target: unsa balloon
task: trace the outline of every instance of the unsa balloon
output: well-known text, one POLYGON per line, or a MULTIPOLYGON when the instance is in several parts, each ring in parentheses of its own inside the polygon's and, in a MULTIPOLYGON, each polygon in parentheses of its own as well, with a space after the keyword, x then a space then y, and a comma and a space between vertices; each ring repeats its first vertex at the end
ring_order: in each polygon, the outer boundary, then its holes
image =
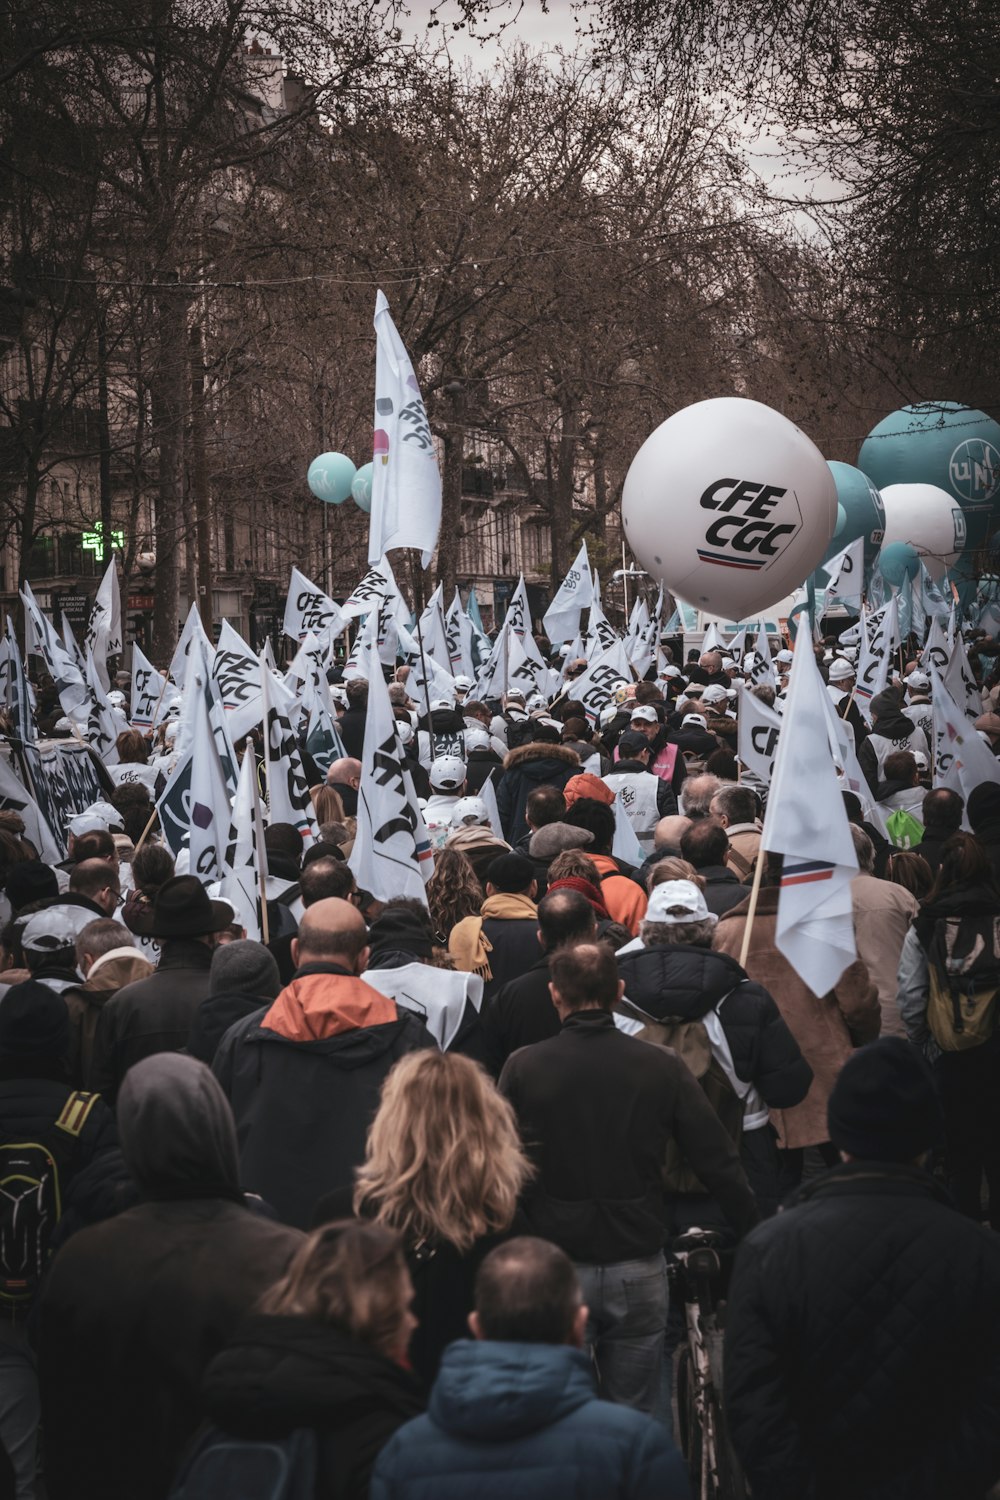
POLYGON ((623 489, 622 516, 626 539, 646 570, 689 604, 732 620, 746 619, 783 598, 812 573, 824 555, 837 522, 837 493, 833 475, 815 444, 788 419, 759 402, 725 396, 696 403, 671 416, 646 439, 630 466, 623 489))
POLYGON ((966 518, 962 509, 951 495, 933 484, 902 483, 887 486, 881 491, 885 512, 884 550, 894 542, 910 543, 934 580, 941 580, 946 569, 953 566, 966 544, 966 518))
POLYGON ((885 519, 882 501, 878 490, 867 475, 858 468, 840 461, 829 461, 829 466, 836 485, 839 505, 845 512, 844 527, 835 531, 834 540, 828 550, 827 560, 859 537, 864 537, 864 562, 866 568, 871 568, 883 539, 885 519))

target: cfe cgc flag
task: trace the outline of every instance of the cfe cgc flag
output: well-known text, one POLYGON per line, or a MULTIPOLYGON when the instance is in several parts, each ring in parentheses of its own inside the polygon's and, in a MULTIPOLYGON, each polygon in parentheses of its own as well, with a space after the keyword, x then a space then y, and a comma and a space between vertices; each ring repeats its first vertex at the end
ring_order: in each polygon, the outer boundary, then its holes
POLYGON ((237 923, 244 927, 248 939, 261 940, 263 891, 268 872, 263 819, 259 798, 257 769, 254 749, 250 744, 243 757, 230 822, 222 876, 220 895, 233 906, 237 923))
POLYGON ((590 568, 586 542, 584 540, 574 563, 567 573, 555 597, 543 617, 543 627, 550 642, 557 644, 571 640, 579 634, 581 610, 590 607, 593 597, 593 580, 590 568))
POLYGON ((853 922, 851 882, 858 872, 857 858, 829 744, 828 699, 807 631, 799 631, 762 834, 761 850, 783 856, 775 939, 777 947, 813 994, 827 995, 857 956, 853 922))
POLYGON ((765 786, 770 786, 782 723, 781 715, 745 688, 740 694, 738 721, 738 758, 749 774, 765 786))
POLYGON ((414 897, 426 903, 424 888, 433 871, 433 853, 399 735, 387 688, 376 661, 368 661, 369 694, 358 802, 356 836, 348 863, 360 887, 382 902, 399 895, 414 897))
POLYGON ((423 568, 428 567, 437 544, 441 521, 442 487, 435 446, 419 386, 409 357, 392 320, 387 298, 378 290, 374 320, 376 340, 375 407, 368 563, 377 563, 390 548, 415 547, 421 551, 423 568))
POLYGON ((624 683, 631 683, 633 679, 623 642, 619 638, 612 646, 593 657, 584 673, 572 682, 573 699, 582 703, 591 725, 598 724, 602 710, 611 702, 617 689, 624 683))
POLYGON ((303 575, 297 567, 292 566, 283 624, 284 634, 300 643, 310 632, 319 638, 328 633, 331 638, 337 635, 345 628, 347 621, 339 606, 325 593, 303 575))

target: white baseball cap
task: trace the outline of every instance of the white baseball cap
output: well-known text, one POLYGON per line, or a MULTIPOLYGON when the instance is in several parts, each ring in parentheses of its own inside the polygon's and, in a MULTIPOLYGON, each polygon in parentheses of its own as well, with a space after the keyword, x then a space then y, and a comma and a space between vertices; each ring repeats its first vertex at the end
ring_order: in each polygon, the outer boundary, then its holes
POLYGON ((918 669, 913 671, 903 679, 908 689, 912 691, 927 691, 930 687, 930 679, 926 674, 918 669))
POLYGON ((794 655, 792 651, 785 648, 778 651, 775 658, 778 663, 787 664, 793 663, 794 655))
POLYGON ((719 684, 713 684, 706 687, 702 695, 702 700, 704 704, 722 703, 727 701, 728 697, 727 690, 719 684))
POLYGON ((485 802, 479 796, 470 796, 459 799, 452 810, 452 823, 455 828, 476 825, 489 825, 489 815, 485 802))
POLYGON ((467 770, 465 762, 455 755, 445 755, 434 760, 429 773, 430 784, 433 789, 440 792, 451 792, 456 791, 463 786, 466 779, 467 770))
POLYGON ((661 669, 660 676, 664 678, 677 678, 682 676, 680 669, 672 664, 667 664, 661 669))
POLYGON ((119 690, 113 690, 107 693, 107 700, 109 705, 120 708, 125 706, 126 701, 124 693, 119 690))
POLYGON ((408 720, 396 719, 396 727, 401 743, 405 746, 409 745, 412 741, 414 732, 412 724, 408 720))
POLYGON ((482 727, 470 728, 465 730, 465 744, 466 752, 470 753, 474 750, 489 750, 491 746, 491 738, 487 730, 482 727))
POLYGON ((723 657, 721 665, 723 670, 728 671, 733 671, 736 667, 736 663, 734 659, 730 657, 723 657))
POLYGON ((432 712, 437 710, 448 711, 453 710, 455 706, 454 698, 442 695, 438 695, 430 700, 430 708, 432 712))
POLYGON ((473 688, 473 681, 468 677, 463 675, 455 676, 455 689, 467 694, 473 688))
MULTIPOLYGON (((22 948, 34 952, 48 952, 73 946, 82 929, 95 919, 95 912, 90 908, 68 904, 64 906, 52 906, 31 915, 23 927, 21 939, 22 948)), ((114 876, 113 868, 109 865, 109 880, 114 876)))
POLYGON ((699 727, 703 729, 707 729, 707 720, 700 714, 691 713, 684 716, 682 720, 682 726, 691 725, 699 727))
POLYGON ((855 669, 853 665, 842 657, 837 657, 831 664, 828 671, 829 681, 834 682, 844 680, 855 676, 855 669))
POLYGON ((658 723, 658 716, 655 709, 650 705, 639 705, 631 711, 630 722, 658 723))
POLYGON ((650 893, 644 920, 669 925, 677 925, 691 921, 707 920, 714 924, 719 919, 708 910, 703 892, 692 881, 674 880, 657 885, 650 893))

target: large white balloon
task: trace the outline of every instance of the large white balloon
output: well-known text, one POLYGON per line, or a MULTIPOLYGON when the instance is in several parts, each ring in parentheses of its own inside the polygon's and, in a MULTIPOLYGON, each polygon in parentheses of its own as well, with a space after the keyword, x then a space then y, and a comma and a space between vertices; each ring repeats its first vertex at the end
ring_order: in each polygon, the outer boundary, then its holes
POLYGON ((732 620, 750 618, 799 586, 819 566, 837 522, 837 490, 832 472, 814 443, 784 416, 756 401, 725 397, 698 402, 673 415, 652 433, 634 458, 623 485, 622 515, 626 538, 644 567, 684 601, 732 620))
POLYGON ((940 580, 946 570, 955 563, 966 543, 966 521, 964 513, 957 500, 939 486, 923 483, 901 483, 888 486, 881 492, 885 510, 884 548, 895 542, 911 543, 933 579, 940 580))

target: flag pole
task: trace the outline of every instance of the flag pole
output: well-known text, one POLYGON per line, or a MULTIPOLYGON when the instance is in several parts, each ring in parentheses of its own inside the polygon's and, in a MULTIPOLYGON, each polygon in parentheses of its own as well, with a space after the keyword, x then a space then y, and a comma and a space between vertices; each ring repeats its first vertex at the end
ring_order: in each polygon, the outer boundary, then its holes
POLYGON ((766 855, 762 845, 758 851, 750 897, 750 902, 745 924, 739 960, 740 966, 745 968, 755 918, 766 855))
POLYGON ((133 857, 140 850, 152 828, 158 814, 158 808, 154 802, 153 811, 138 840, 133 849, 133 857))

